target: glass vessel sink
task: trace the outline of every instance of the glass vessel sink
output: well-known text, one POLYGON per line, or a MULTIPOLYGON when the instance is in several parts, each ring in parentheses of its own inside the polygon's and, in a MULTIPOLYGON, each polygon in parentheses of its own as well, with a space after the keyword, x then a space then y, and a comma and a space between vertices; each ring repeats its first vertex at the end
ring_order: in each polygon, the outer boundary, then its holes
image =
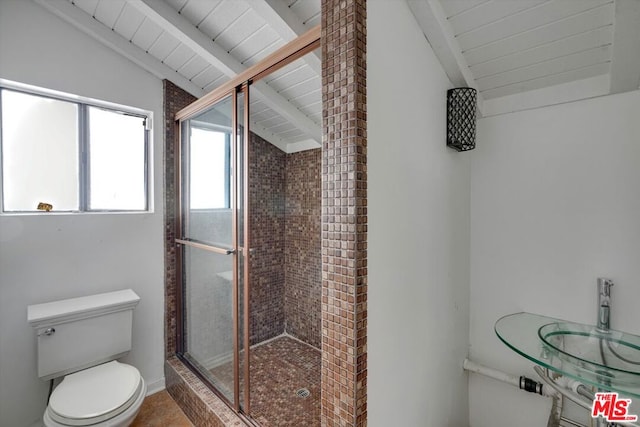
POLYGON ((558 357, 579 365, 583 369, 630 384, 637 383, 640 375, 640 337, 613 330, 606 331, 600 331, 593 326, 579 324, 568 322, 553 322, 538 328, 538 336, 544 343, 557 353, 558 357))
POLYGON ((499 338, 510 348, 538 365, 602 390, 615 391, 627 396, 640 398, 640 337, 613 330, 605 332, 597 330, 595 326, 585 325, 528 313, 518 313, 502 317, 495 323, 495 331, 499 338))

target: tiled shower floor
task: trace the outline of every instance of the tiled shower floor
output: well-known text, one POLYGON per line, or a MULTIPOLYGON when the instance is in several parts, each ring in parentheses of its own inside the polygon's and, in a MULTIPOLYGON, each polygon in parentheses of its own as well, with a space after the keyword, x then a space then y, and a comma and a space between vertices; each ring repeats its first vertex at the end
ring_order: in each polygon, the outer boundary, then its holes
MULTIPOLYGON (((251 355, 251 415, 263 427, 281 427, 320 426, 320 393, 321 355, 320 351, 289 337, 284 336, 252 348, 251 355), (307 397, 300 397, 295 393, 302 388, 307 388, 311 394, 307 397)), ((210 371, 219 379, 232 375, 232 367, 230 363, 215 368, 210 371)))

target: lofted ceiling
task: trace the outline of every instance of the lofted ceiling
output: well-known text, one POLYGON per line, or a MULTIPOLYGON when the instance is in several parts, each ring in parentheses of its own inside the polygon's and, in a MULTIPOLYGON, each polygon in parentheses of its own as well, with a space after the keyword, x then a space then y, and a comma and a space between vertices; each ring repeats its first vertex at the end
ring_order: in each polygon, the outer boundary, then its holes
POLYGON ((639 89, 640 83, 640 0, 407 0, 416 19, 454 85, 474 87, 479 91, 479 112, 485 116, 639 89))
MULTIPOLYGON (((453 85, 475 87, 479 94, 478 113, 486 116, 639 89, 640 83, 640 0, 405 0, 453 85)), ((169 80, 197 97, 201 97, 320 23, 320 0, 33 0, 40 5, 160 78, 169 80)), ((308 55, 252 85, 251 130, 285 151, 290 152, 321 146, 321 65, 319 52, 308 55)))
MULTIPOLYGON (((39 4, 86 33, 123 55, 159 78, 170 80, 196 97, 200 97, 218 87, 297 37, 320 23, 320 0, 34 0, 39 4)), ((252 85, 252 96, 250 106, 252 131, 287 152, 319 147, 321 139, 321 71, 319 54, 314 51, 252 85)))

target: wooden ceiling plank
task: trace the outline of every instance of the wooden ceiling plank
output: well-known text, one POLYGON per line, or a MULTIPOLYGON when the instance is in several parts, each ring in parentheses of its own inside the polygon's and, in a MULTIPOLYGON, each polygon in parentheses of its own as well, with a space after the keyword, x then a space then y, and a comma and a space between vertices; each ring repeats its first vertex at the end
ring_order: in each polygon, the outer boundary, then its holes
POLYGON ((152 47, 154 43, 163 32, 163 30, 153 22, 150 20, 145 18, 141 24, 140 28, 138 30, 134 35, 130 41, 142 49, 142 50, 147 51, 152 47))
MULTIPOLYGON (((300 0, 293 3, 287 6, 304 24, 308 26, 308 29, 314 26, 320 24, 316 20, 320 13, 320 2, 311 1, 307 0, 300 0)), ((287 4, 283 1, 282 3, 287 4)))
POLYGON ((203 59, 197 55, 193 55, 193 57, 182 66, 178 71, 179 73, 183 75, 187 78, 192 81, 198 76, 202 76, 211 66, 203 59))
POLYGON ((96 19, 111 29, 113 29, 119 16, 120 16, 125 4, 124 0, 100 0, 97 6, 94 17, 96 19))
POLYGON ((447 17, 451 18, 463 13, 468 12, 472 9, 478 7, 484 3, 487 3, 493 0, 443 0, 442 3, 443 10, 445 11, 447 17))
MULTIPOLYGON (((211 13, 196 27, 215 42, 228 51, 233 47, 228 41, 224 41, 223 34, 226 32, 247 14, 251 9, 244 2, 236 0, 237 1, 222 1, 219 6, 211 13)), ((190 20, 194 27, 196 21, 190 20)))
POLYGON ((120 17, 117 21, 115 25, 114 30, 121 35, 126 39, 131 40, 141 25, 144 20, 144 16, 133 8, 125 4, 124 9, 120 17))
MULTIPOLYGON (((407 0, 409 7, 447 75, 452 84, 457 87, 471 87, 477 89, 477 85, 456 38, 439 1, 435 0, 407 0)), ((478 92, 477 102, 479 114, 482 115, 482 107, 483 99, 482 95, 478 92)))
POLYGON ((556 74, 510 85, 488 90, 482 92, 483 96, 487 100, 530 91, 571 82, 609 73, 610 67, 610 63, 601 63, 575 70, 568 71, 563 73, 556 74))
POLYGON ((464 50, 464 55, 468 63, 472 66, 476 64, 538 46, 593 29, 613 24, 614 11, 613 4, 604 6, 596 8, 531 30, 472 49, 464 50))
POLYGON ((473 65, 470 68, 476 78, 480 78, 507 71, 548 60, 557 58, 596 47, 613 44, 613 26, 609 25, 551 42, 533 48, 522 50, 518 52, 503 56, 499 58, 473 65))
MULTIPOLYGON (((247 69, 247 68, 220 46, 212 41, 185 18, 176 12, 171 6, 160 0, 130 0, 130 4, 138 9, 149 18, 153 20, 165 30, 227 76, 233 78, 247 69)), ((304 131, 309 137, 319 141, 321 136, 320 126, 314 122, 262 81, 258 81, 252 87, 254 94, 261 98, 264 102, 304 131)))
MULTIPOLYGON (((317 92, 321 91, 321 83, 318 79, 314 78, 298 82, 298 83, 289 85, 278 92, 289 99, 296 98, 302 96, 311 92, 317 92)), ((321 100, 321 95, 318 95, 316 99, 321 100)))
POLYGON ((178 41, 186 45, 228 76, 232 76, 242 72, 244 67, 241 64, 234 62, 233 58, 228 58, 227 52, 221 47, 212 42, 208 37, 201 32, 186 18, 177 13, 174 9, 163 1, 130 0, 130 5, 136 8, 178 41))
POLYGON ((207 67, 197 74, 191 78, 191 81, 200 87, 204 88, 208 84, 215 79, 221 75, 219 71, 209 64, 207 64, 207 67))
POLYGON ((503 86, 531 80, 593 65, 602 63, 609 62, 611 58, 611 46, 602 46, 558 58, 513 70, 478 79, 476 81, 480 90, 483 91, 503 86))
POLYGON ((640 1, 636 0, 616 0, 615 7, 615 23, 610 88, 610 94, 619 93, 639 89, 640 83, 640 1))
POLYGON ((186 63, 190 61, 195 55, 193 51, 183 44, 179 44, 177 48, 169 55, 165 58, 163 62, 176 71, 180 72, 179 70, 184 67, 186 63))
POLYGON ((488 99, 485 100, 485 117, 533 109, 572 102, 608 95, 609 91, 609 74, 600 74, 593 77, 585 78, 551 86, 532 90, 525 92, 519 92, 498 98, 488 99))
POLYGON ((268 130, 277 135, 284 133, 293 131, 298 130, 298 128, 294 126, 287 121, 277 126, 274 126, 268 130))
POLYGON ((540 4, 548 0, 522 0, 509 2, 501 1, 495 1, 486 3, 478 6, 467 13, 463 13, 448 18, 456 35, 468 32, 478 27, 491 23, 540 4))
MULTIPOLYGON (((282 38, 288 42, 303 34, 313 26, 304 24, 300 18, 281 0, 245 0, 250 6, 255 11, 266 20, 266 21, 278 34, 282 38)), ((317 76, 321 76, 321 60, 316 52, 312 55, 306 55, 303 59, 311 68, 317 76)))
POLYGON ((98 5, 99 4, 99 0, 75 0, 72 2, 76 5, 75 6, 79 7, 85 11, 87 13, 92 16, 94 16, 98 5))
POLYGON ((159 37, 158 37, 150 47, 147 52, 151 55, 163 62, 181 45, 180 41, 178 40, 169 33, 163 30, 159 37))
POLYGON ((186 91, 197 97, 204 96, 204 91, 185 78, 179 75, 173 70, 127 40, 93 18, 81 9, 65 0, 33 0, 38 4, 75 27, 126 58, 150 73, 161 79, 169 80, 186 91))
POLYGON ((457 36, 460 45, 465 51, 528 31, 571 16, 611 4, 611 0, 582 0, 578 1, 556 1, 546 2, 478 28, 466 33, 457 36))
POLYGON ((230 25, 226 27, 224 31, 219 34, 215 41, 217 43, 225 47, 228 52, 231 52, 233 48, 237 46, 239 40, 244 40, 248 38, 251 38, 254 33, 264 27, 265 23, 264 19, 251 9, 249 8, 247 11, 230 25))
POLYGON ((168 4, 175 10, 191 22, 204 33, 213 38, 213 35, 204 30, 203 25, 206 26, 205 22, 210 18, 212 14, 216 14, 222 5, 222 0, 210 0, 206 1, 197 0, 193 1, 189 1, 180 7, 177 5, 170 3, 168 4))

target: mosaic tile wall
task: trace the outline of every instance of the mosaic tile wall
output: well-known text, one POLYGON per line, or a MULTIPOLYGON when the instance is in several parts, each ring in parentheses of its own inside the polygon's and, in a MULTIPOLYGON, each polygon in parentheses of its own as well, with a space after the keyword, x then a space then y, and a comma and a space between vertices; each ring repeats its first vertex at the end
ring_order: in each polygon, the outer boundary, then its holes
POLYGON ((174 143, 175 139, 174 118, 177 112, 197 99, 167 80, 163 80, 164 102, 165 147, 164 164, 164 206, 165 226, 164 237, 165 254, 164 258, 165 268, 165 359, 174 355, 176 351, 176 295, 177 291, 175 229, 176 221, 175 190, 175 156, 174 143))
POLYGON ((255 134, 251 134, 250 145, 250 163, 249 174, 250 186, 251 238, 251 252, 250 339, 252 345, 283 333, 285 328, 284 303, 284 291, 285 273, 283 268, 285 257, 285 241, 284 237, 285 217, 285 176, 286 154, 255 134))
MULTIPOLYGON (((279 335, 284 332, 284 236, 285 163, 287 155, 271 144, 253 134, 250 142, 252 151, 251 180, 254 184, 250 190, 252 213, 252 274, 253 279, 251 301, 252 312, 251 325, 251 344, 279 335)), ((165 99, 164 103, 166 140, 165 161, 165 291, 166 316, 165 321, 165 349, 166 357, 172 356, 176 350, 176 271, 175 262, 176 258, 175 231, 175 187, 174 124, 172 119, 178 111, 197 99, 165 79, 164 84, 165 99)))
POLYGON ((321 347, 321 257, 320 226, 321 202, 321 149, 314 149, 286 155, 286 182, 285 251, 285 295, 284 304, 286 332, 317 348, 321 347))
POLYGON ((321 24, 322 52, 323 135, 322 162, 322 418, 322 426, 366 426, 367 324, 367 171, 366 94, 366 0, 323 0, 321 24))
MULTIPOLYGON (((321 307, 322 329, 322 426, 366 426, 366 301, 367 287, 366 240, 367 222, 366 213, 366 2, 362 0, 322 0, 322 70, 323 114, 321 251, 322 255, 322 303, 321 307)), ((172 168, 168 167, 165 178, 166 244, 166 346, 168 358, 175 352, 175 274, 173 236, 173 185, 172 168)), ((165 82, 165 121, 167 125, 167 141, 173 141, 171 117, 188 94, 174 92, 175 85, 165 82)), ((166 144, 166 165, 173 165, 172 144, 166 144)), ((170 383, 172 369, 168 369, 166 382, 170 383)))
POLYGON ((175 152, 174 148, 175 135, 173 118, 178 111, 197 99, 168 81, 163 80, 164 100, 165 145, 164 168, 165 246, 165 357, 165 375, 166 389, 193 423, 199 427, 220 427, 229 426, 240 427, 246 425, 185 366, 175 357, 176 347, 176 310, 177 292, 175 231, 176 217, 175 194, 175 152))
POLYGON ((247 425, 192 372, 179 360, 175 356, 168 359, 165 363, 165 373, 166 389, 194 425, 198 427, 243 427, 247 425))
MULTIPOLYGON (((251 140, 252 155, 250 196, 252 205, 252 296, 251 343, 256 343, 281 334, 285 328, 285 306, 290 303, 289 318, 290 330, 293 335, 315 346, 320 347, 319 326, 320 295, 319 220, 320 149, 287 155, 253 133, 251 140), (289 295, 285 300, 285 277, 288 273, 289 295), (289 241, 291 246, 287 251, 289 256, 285 257, 285 239, 289 241), (285 225, 289 220, 291 224, 285 233, 285 225), (285 189, 285 181, 292 184, 285 189), (289 203, 285 204, 287 190, 289 203), (291 170, 287 177, 287 164, 291 170), (285 211, 290 213, 285 220, 285 211)), ((175 354, 175 308, 176 294, 174 228, 175 221, 174 190, 174 148, 172 143, 166 145, 165 192, 165 226, 166 303, 167 307, 166 330, 166 357, 175 354)), ((195 100, 192 96, 165 80, 165 109, 167 141, 174 141, 174 130, 171 118, 182 108, 195 100)))

